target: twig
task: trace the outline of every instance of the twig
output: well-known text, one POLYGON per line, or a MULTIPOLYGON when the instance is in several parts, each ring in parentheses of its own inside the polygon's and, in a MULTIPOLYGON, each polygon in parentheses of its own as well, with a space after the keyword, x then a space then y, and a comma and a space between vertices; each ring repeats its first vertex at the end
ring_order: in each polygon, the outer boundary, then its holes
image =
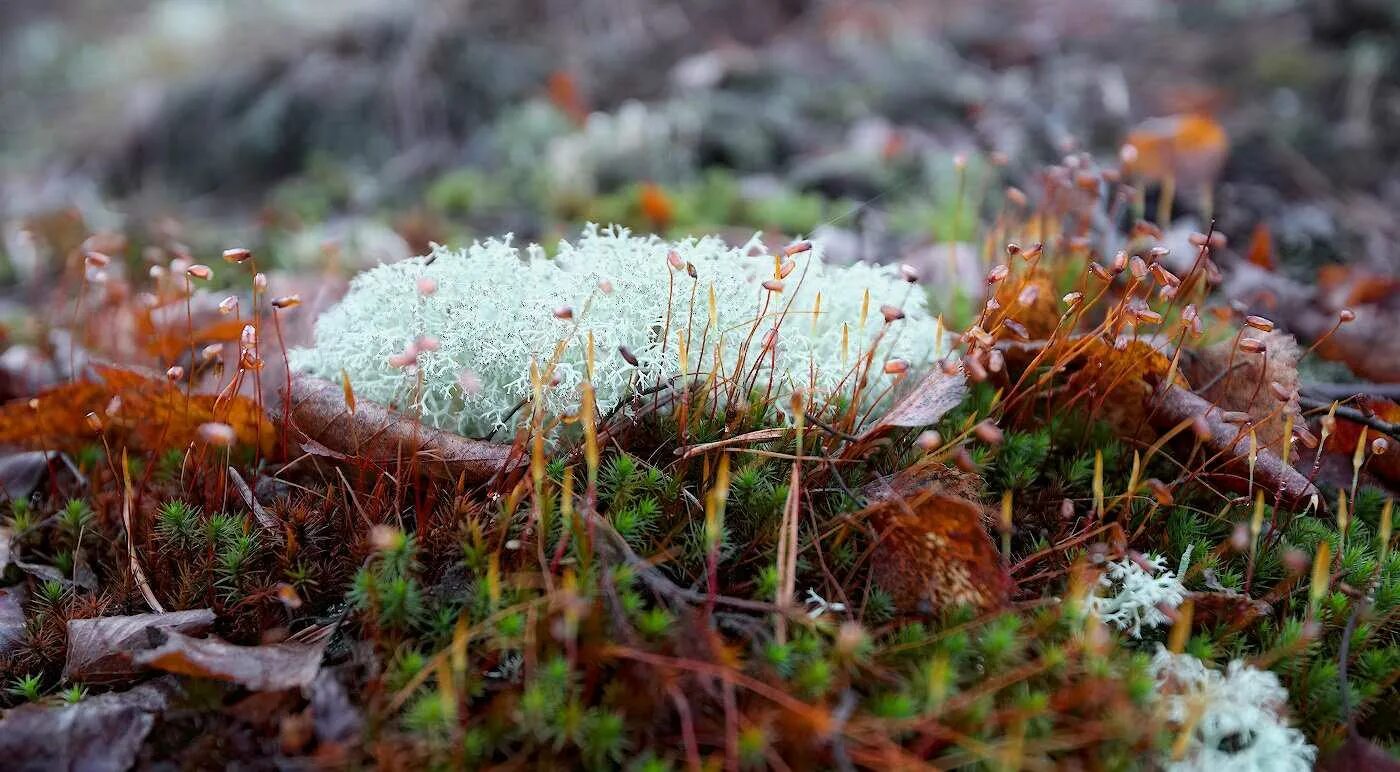
MULTIPOLYGON (((1361 424, 1396 439, 1400 441, 1400 424, 1385 421, 1373 416, 1368 416, 1358 409, 1339 404, 1335 411, 1335 415, 1350 421, 1361 424)), ((1303 407, 1311 409, 1330 409, 1333 403, 1329 400, 1321 400, 1306 396, 1299 396, 1299 402, 1303 407)))
POLYGON ((1204 394, 1209 391, 1225 377, 1235 370, 1247 365, 1247 362, 1237 362, 1231 366, 1223 369, 1204 384, 1192 390, 1198 394, 1204 394))
POLYGON ((1301 385, 1300 391, 1308 396, 1326 400, 1344 400, 1363 395, 1400 401, 1400 383, 1372 383, 1366 382, 1348 383, 1308 382, 1301 385))
POLYGON ((815 416, 810 412, 805 412, 805 416, 807 420, 820 429, 837 438, 845 440, 849 442, 858 442, 862 438, 841 431, 827 424, 815 416))
POLYGON ((683 588, 673 582, 652 565, 637 555, 607 520, 590 513, 585 516, 604 539, 598 545, 600 550, 611 553, 607 556, 624 562, 636 571, 638 576, 648 587, 659 595, 671 601, 698 604, 712 601, 717 604, 759 613, 780 613, 795 618, 806 618, 792 609, 786 609, 770 603, 720 595, 712 598, 705 593, 683 588))

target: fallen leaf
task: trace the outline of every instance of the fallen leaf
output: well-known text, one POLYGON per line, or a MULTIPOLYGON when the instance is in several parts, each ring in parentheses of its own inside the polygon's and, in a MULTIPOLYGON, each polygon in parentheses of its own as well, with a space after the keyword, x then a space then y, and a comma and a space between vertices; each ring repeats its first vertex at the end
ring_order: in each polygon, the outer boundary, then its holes
POLYGON ((1297 367, 1301 353, 1292 335, 1276 330, 1266 333, 1248 327, 1243 337, 1264 344, 1265 352, 1250 353, 1240 350, 1233 337, 1193 352, 1193 356, 1183 357, 1183 367, 1192 382, 1202 384, 1199 394, 1222 410, 1247 413, 1259 444, 1278 454, 1282 453, 1287 417, 1299 415, 1298 387, 1299 381, 1297 367), (1281 385, 1291 396, 1287 402, 1278 402, 1272 391, 1272 382, 1281 385))
POLYGON ((1341 746, 1329 754, 1318 760, 1316 768, 1317 772, 1355 772, 1361 770, 1368 772, 1400 772, 1400 761, 1375 743, 1361 736, 1356 730, 1352 729, 1341 746))
MULTIPOLYGON (((1319 271, 1317 282, 1306 284, 1260 268, 1249 263, 1241 262, 1233 266, 1222 289, 1224 294, 1244 305, 1248 312, 1268 317, 1295 334, 1300 341, 1314 344, 1316 354, 1326 359, 1343 362, 1359 377, 1378 382, 1400 382, 1400 336, 1393 333, 1400 325, 1400 292, 1390 291, 1381 300, 1353 305, 1348 303, 1354 289, 1350 272, 1324 269, 1319 271), (1339 312, 1346 307, 1356 315, 1353 321, 1337 326, 1339 312)), ((1357 291, 1360 297, 1371 298, 1376 288, 1369 283, 1357 291)))
POLYGON ((1173 179, 1180 189, 1210 183, 1218 177, 1228 152, 1228 139, 1223 127, 1209 115, 1198 112, 1151 119, 1140 124, 1130 132, 1125 143, 1136 150, 1136 158, 1126 165, 1132 172, 1154 181, 1173 179))
POLYGON ((342 386, 309 376, 299 375, 293 377, 289 413, 290 430, 305 436, 297 440, 303 447, 330 450, 330 454, 314 453, 329 458, 343 458, 385 466, 394 466, 400 461, 416 460, 424 471, 441 479, 454 481, 461 478, 470 484, 483 482, 519 462, 508 445, 474 440, 427 426, 418 421, 399 415, 374 402, 360 400, 353 413, 347 409, 342 386))
MULTIPOLYGON (((1394 439, 1337 414, 1334 432, 1328 437, 1324 448, 1326 453, 1338 455, 1346 459, 1346 466, 1349 473, 1353 455, 1363 430, 1367 432, 1367 446, 1377 438, 1384 437, 1390 446, 1386 453, 1378 455, 1367 448, 1364 470, 1389 486, 1400 488, 1400 449, 1394 439)), ((1379 420, 1400 427, 1400 405, 1394 401, 1362 394, 1355 397, 1348 404, 1379 420)))
POLYGON ((248 320, 229 317, 223 317, 210 322, 190 332, 186 326, 177 325, 153 326, 152 331, 146 339, 146 351, 164 361, 175 361, 183 355, 187 357, 191 350, 199 351, 207 345, 215 343, 235 343, 239 341, 244 327, 248 324, 248 320))
POLYGON ((927 489, 912 496, 879 501, 854 516, 865 519, 879 536, 871 554, 872 581, 892 596, 897 608, 906 613, 931 613, 948 606, 967 604, 983 609, 999 608, 1006 602, 1014 586, 1008 570, 984 526, 984 508, 969 500, 927 489))
POLYGON ((933 367, 921 378, 917 384, 886 413, 863 435, 862 440, 870 439, 892 428, 915 428, 935 424, 949 411, 961 404, 967 394, 965 377, 961 371, 951 375, 945 374, 940 367, 933 367))
POLYGON ((0 589, 0 655, 8 654, 24 642, 26 623, 23 607, 24 595, 23 585, 0 589))
POLYGON ((253 646, 239 646, 217 638, 198 638, 167 630, 164 642, 157 646, 137 653, 133 660, 138 664, 182 675, 231 682, 254 691, 266 691, 304 688, 313 683, 320 669, 320 664, 328 639, 313 643, 294 641, 253 646))
POLYGON ((0 754, 5 768, 13 771, 80 770, 87 772, 124 772, 134 765, 141 747, 159 717, 180 693, 179 683, 174 678, 164 678, 141 685, 129 691, 108 693, 89 697, 76 704, 50 707, 30 703, 8 711, 0 722, 0 754))
POLYGON ((26 498, 36 489, 48 470, 50 461, 56 454, 46 451, 29 451, 9 454, 0 459, 0 501, 22 499, 26 498))
POLYGON ((1253 231, 1246 253, 1246 260, 1250 263, 1263 269, 1271 271, 1277 267, 1274 258, 1273 240, 1270 229, 1266 223, 1260 222, 1253 231))
POLYGON ((578 86, 576 79, 567 71, 558 70, 550 74, 547 86, 549 101, 577 125, 582 126, 588 116, 589 111, 578 86))
POLYGON ((209 609, 194 610, 69 620, 67 624, 68 640, 64 680, 97 683, 128 679, 143 670, 134 663, 134 655, 159 643, 157 631, 168 630, 191 634, 203 634, 212 628, 216 615, 209 609))
MULTIPOLYGON (((1053 381, 1066 384, 1061 392, 1075 401, 1075 405, 1094 410, 1097 417, 1115 426, 1123 436, 1136 437, 1148 423, 1143 400, 1154 391, 1150 381, 1162 380, 1172 370, 1168 345, 1153 337, 1121 338, 1111 342, 1098 335, 1079 335, 1047 342, 1034 341, 1027 343, 1008 341, 999 342, 996 347, 1004 353, 1013 382, 1024 374, 1046 368, 1037 381, 1026 379, 1026 383, 1043 386, 1053 381)), ((1178 370, 1173 377, 1173 383, 1185 384, 1187 378, 1178 370)))
POLYGON ((306 691, 313 717, 316 737, 322 743, 341 743, 349 741, 358 735, 363 725, 363 717, 350 701, 347 691, 331 669, 323 669, 306 691))
POLYGON ((658 185, 649 182, 643 184, 639 193, 639 207, 644 218, 652 225, 659 230, 665 229, 673 219, 674 213, 674 206, 666 192, 658 185))

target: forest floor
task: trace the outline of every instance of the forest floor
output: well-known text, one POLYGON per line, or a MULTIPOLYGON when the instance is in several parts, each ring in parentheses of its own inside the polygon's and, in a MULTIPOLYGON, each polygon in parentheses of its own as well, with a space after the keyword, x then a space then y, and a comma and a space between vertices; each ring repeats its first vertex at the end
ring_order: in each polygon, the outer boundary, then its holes
POLYGON ((483 5, 446 0, 326 4, 67 0, 0 7, 0 115, 0 725, 0 749, 21 768, 410 766, 639 768, 1387 768, 1400 745, 1400 562, 1391 538, 1400 454, 1400 14, 1383 3, 981 3, 576 0, 483 5), (651 262, 615 279, 620 298, 650 275, 657 309, 636 345, 593 348, 590 308, 613 284, 555 298, 509 275, 481 291, 530 329, 566 330, 498 383, 455 342, 500 333, 452 305, 455 257, 411 258, 508 233, 544 266, 598 243, 651 262), (336 367, 290 367, 361 272, 387 263, 425 315, 438 302, 452 324, 403 341, 389 312, 336 367), (817 337, 859 260, 890 266, 835 333, 846 374, 829 390, 760 387, 783 341, 817 337), (764 297, 791 300, 775 322, 760 305, 738 358, 708 335, 724 308, 703 265, 762 263, 764 297), (519 403, 486 437, 454 432, 477 421, 430 411, 438 377, 458 410, 491 398, 519 403), (894 357, 899 331, 937 318, 936 357, 894 357), (604 374, 630 367, 626 393, 609 404, 604 374), (662 242, 596 234, 586 223, 615 224, 662 242), (385 359, 399 380, 379 399, 385 359))

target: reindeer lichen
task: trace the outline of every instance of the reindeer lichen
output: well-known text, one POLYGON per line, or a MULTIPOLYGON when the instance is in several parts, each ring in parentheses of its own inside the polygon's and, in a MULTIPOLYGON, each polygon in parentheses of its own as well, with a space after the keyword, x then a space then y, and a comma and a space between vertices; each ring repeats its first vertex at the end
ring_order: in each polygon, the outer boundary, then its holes
POLYGON ((757 238, 736 249, 713 237, 672 241, 631 235, 626 229, 589 226, 576 243, 563 242, 552 259, 537 245, 517 250, 509 238, 484 241, 457 252, 437 245, 429 256, 376 267, 357 276, 343 301, 317 319, 315 347, 291 352, 292 367, 336 381, 344 370, 361 397, 420 411, 427 424, 469 435, 487 434, 507 425, 533 390, 531 368, 550 373, 554 384, 544 389, 543 404, 548 414, 559 415, 578 408, 591 339, 596 364, 591 379, 600 411, 609 411, 631 394, 681 375, 703 380, 714 370, 720 379, 743 378, 741 385, 780 394, 799 387, 820 395, 853 387, 858 369, 869 371, 867 393, 880 394, 907 362, 930 363, 945 352, 940 325, 929 312, 923 293, 890 266, 826 264, 819 246, 787 255, 767 251, 757 238))

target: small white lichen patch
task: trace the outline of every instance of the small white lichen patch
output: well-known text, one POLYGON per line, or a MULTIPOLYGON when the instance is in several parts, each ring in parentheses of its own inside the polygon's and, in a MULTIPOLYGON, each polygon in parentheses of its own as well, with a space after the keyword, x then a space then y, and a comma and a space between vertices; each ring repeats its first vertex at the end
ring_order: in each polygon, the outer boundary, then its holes
POLYGON ((1312 769, 1317 748, 1307 743, 1302 731, 1289 727, 1281 716, 1289 695, 1275 674, 1250 666, 1239 660, 1230 661, 1224 673, 1207 667, 1202 661, 1188 654, 1172 654, 1160 646, 1150 668, 1159 688, 1158 698, 1170 724, 1178 731, 1187 733, 1185 745, 1177 747, 1179 758, 1163 760, 1168 772, 1305 772, 1312 769))
MULTIPOLYGON (((1142 559, 1151 570, 1129 557, 1109 564, 1099 579, 1100 586, 1112 594, 1104 596, 1095 596, 1091 601, 1093 609, 1101 619, 1136 638, 1141 638, 1142 627, 1155 628, 1170 620, 1161 607, 1174 609, 1182 603, 1188 593, 1176 574, 1167 568, 1165 556, 1149 555, 1142 559)), ((1183 575, 1189 565, 1190 553, 1189 547, 1182 557, 1179 572, 1183 575)))
POLYGON ((630 395, 682 374, 679 349, 687 348, 684 376, 703 381, 713 369, 723 384, 742 368, 746 384, 778 396, 801 387, 816 396, 851 390, 858 361, 870 354, 868 394, 883 392, 901 368, 883 366, 895 357, 918 367, 946 353, 945 336, 927 308, 923 292, 888 266, 825 264, 819 246, 787 257, 768 251, 756 240, 736 249, 712 237, 673 242, 632 235, 625 229, 588 227, 576 243, 562 242, 555 258, 533 245, 521 252, 507 239, 482 241, 458 252, 439 246, 428 256, 374 268, 355 277, 345 299, 317 320, 314 347, 290 352, 293 368, 336 381, 344 370, 361 397, 420 411, 425 423, 475 437, 507 426, 532 393, 531 366, 552 367, 553 382, 541 400, 548 415, 561 415, 578 410, 590 336, 595 354, 594 387, 599 410, 607 413, 630 395), (881 306, 901 309, 903 317, 887 324, 881 306), (785 262, 780 290, 773 283, 779 262, 785 262))

